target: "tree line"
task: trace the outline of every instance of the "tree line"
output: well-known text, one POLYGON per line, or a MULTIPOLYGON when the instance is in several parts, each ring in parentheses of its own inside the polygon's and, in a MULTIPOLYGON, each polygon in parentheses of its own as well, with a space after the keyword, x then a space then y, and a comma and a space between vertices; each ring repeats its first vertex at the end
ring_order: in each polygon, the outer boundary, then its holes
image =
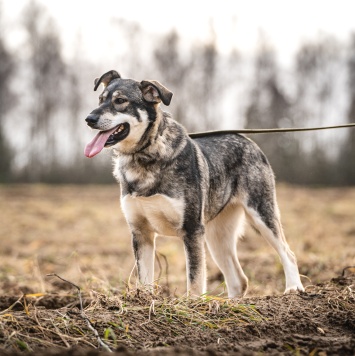
MULTIPOLYGON (((125 42, 129 49, 123 53, 115 53, 115 68, 109 68, 105 65, 92 62, 78 51, 72 59, 65 59, 60 35, 54 21, 38 3, 30 1, 19 23, 25 35, 20 48, 8 50, 8 40, 0 12, 0 182, 112 183, 109 154, 101 154, 90 161, 83 156, 83 147, 93 134, 86 128, 84 119, 97 103, 97 93, 92 93, 94 77, 110 69, 118 69, 123 76, 139 79, 157 79, 174 92, 173 104, 168 109, 178 121, 185 125, 190 132, 226 128, 261 128, 314 126, 355 122, 355 33, 346 44, 326 35, 301 45, 289 69, 279 65, 275 51, 262 35, 257 52, 251 59, 235 48, 228 53, 219 53, 216 35, 211 27, 210 39, 202 43, 186 44, 174 30, 153 39, 138 24, 122 20, 113 22, 112 28, 120 42, 125 42)), ((355 185, 355 129, 313 133, 296 133, 263 135, 250 137, 258 143, 271 161, 277 180, 299 184, 355 185)))

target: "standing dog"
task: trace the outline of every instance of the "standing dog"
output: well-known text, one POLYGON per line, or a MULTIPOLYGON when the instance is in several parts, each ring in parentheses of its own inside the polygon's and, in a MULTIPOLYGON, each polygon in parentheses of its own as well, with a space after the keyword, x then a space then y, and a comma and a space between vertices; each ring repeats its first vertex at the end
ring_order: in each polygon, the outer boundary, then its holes
POLYGON ((85 155, 92 158, 105 147, 112 147, 114 152, 114 174, 121 186, 121 204, 131 232, 140 283, 152 286, 154 279, 155 234, 181 237, 184 244, 187 268, 187 288, 189 293, 200 295, 206 292, 205 241, 214 260, 224 275, 229 297, 243 296, 246 292, 248 281, 237 258, 236 240, 243 232, 244 220, 248 221, 274 248, 280 256, 286 279, 286 291, 303 290, 295 256, 288 246, 281 226, 279 210, 276 201, 274 175, 266 157, 254 142, 241 135, 216 133, 193 139, 189 137, 184 128, 159 107, 161 103, 169 105, 173 94, 157 81, 122 79, 116 71, 110 71, 95 80, 95 91, 101 83, 105 88, 99 98, 99 105, 86 119, 87 125, 100 131, 85 148, 85 155))

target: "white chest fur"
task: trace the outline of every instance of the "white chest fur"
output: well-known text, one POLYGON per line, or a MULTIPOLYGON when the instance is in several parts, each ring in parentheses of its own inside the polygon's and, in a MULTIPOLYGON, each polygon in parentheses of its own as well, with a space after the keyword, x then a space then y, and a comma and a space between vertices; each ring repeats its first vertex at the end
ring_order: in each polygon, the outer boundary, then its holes
POLYGON ((183 223, 184 211, 185 206, 184 205, 183 199, 172 198, 165 195, 159 194, 147 197, 137 196, 133 196, 128 194, 122 198, 121 202, 124 214, 129 224, 139 226, 142 224, 142 220, 147 221, 151 228, 158 234, 169 236, 178 236, 183 223))

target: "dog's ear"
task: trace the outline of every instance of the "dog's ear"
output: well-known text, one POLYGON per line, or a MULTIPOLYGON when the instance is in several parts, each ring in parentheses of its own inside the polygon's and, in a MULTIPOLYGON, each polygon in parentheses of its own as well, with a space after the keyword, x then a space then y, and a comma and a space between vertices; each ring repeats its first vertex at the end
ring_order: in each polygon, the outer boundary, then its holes
POLYGON ((144 99, 149 102, 158 103, 161 101, 167 106, 170 104, 173 93, 171 92, 159 82, 154 80, 143 80, 140 84, 140 88, 142 92, 144 99))
POLYGON ((96 91, 98 87, 101 83, 106 87, 112 80, 116 79, 121 78, 120 74, 116 71, 114 70, 112 70, 102 75, 100 78, 96 78, 94 82, 94 91, 96 91))

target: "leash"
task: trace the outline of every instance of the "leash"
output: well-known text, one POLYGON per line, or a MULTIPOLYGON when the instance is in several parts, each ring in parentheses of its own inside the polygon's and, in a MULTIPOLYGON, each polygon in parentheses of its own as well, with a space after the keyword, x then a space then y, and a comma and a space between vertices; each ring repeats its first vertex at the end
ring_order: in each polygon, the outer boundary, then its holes
POLYGON ((296 132, 311 131, 322 130, 333 129, 344 128, 355 127, 355 123, 351 123, 349 124, 333 126, 314 127, 304 128, 283 128, 261 129, 248 129, 226 130, 221 130, 201 132, 193 133, 189 133, 190 138, 199 138, 219 134, 258 134, 273 133, 296 132))

